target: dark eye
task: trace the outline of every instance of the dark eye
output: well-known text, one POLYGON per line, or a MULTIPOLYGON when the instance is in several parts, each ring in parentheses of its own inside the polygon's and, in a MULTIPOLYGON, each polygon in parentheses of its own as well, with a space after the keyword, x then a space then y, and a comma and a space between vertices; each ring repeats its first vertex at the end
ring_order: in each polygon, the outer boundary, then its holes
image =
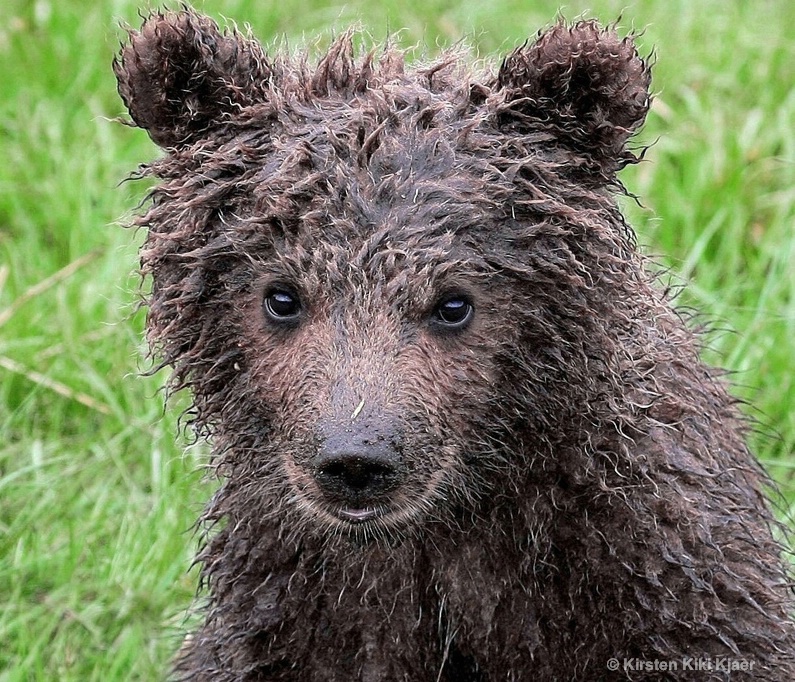
POLYGON ((264 299, 264 310, 268 317, 277 322, 285 322, 295 320, 301 311, 301 306, 298 297, 290 291, 283 289, 273 289, 268 292, 264 299))
POLYGON ((435 309, 434 314, 434 321, 439 325, 448 329, 461 329, 468 325, 472 318, 474 313, 474 308, 467 298, 459 295, 454 295, 442 299, 435 309))

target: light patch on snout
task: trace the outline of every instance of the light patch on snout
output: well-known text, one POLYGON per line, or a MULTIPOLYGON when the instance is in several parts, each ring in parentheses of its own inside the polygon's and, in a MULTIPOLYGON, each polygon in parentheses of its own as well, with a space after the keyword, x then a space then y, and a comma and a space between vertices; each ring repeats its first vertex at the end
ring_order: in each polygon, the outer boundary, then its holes
POLYGON ((363 409, 366 401, 362 398, 359 403, 354 410, 351 416, 351 421, 355 421, 363 409))

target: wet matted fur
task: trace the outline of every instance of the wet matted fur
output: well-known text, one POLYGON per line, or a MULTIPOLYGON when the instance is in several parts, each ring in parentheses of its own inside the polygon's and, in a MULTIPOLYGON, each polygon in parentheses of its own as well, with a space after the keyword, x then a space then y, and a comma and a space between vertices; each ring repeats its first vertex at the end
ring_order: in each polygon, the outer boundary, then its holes
POLYGON ((507 56, 497 70, 475 70, 461 49, 410 67, 393 45, 354 57, 352 33, 338 38, 316 65, 308 56, 267 56, 257 42, 188 10, 153 14, 128 39, 113 67, 133 121, 166 151, 143 171, 159 180, 137 224, 148 230, 141 263, 152 282, 147 326, 152 350, 173 370, 171 387, 191 390, 195 426, 211 440, 220 488, 201 519, 209 530, 200 559, 208 601, 205 624, 185 642, 175 673, 185 680, 438 681, 657 679, 730 679, 720 660, 745 661, 731 679, 794 680, 795 648, 790 579, 763 490, 767 480, 744 444, 744 423, 718 372, 699 361, 697 340, 650 273, 616 204, 618 170, 638 160, 627 144, 648 113, 650 73, 631 40, 589 21, 554 26, 507 56), (653 661, 674 662, 678 672, 665 672, 653 661), (606 669, 611 657, 622 662, 617 674, 606 669))

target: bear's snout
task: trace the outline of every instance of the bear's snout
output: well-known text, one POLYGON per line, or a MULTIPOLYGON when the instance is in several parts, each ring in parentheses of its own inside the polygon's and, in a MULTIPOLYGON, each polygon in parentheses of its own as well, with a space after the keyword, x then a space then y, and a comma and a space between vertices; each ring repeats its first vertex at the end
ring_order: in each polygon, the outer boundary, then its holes
POLYGON ((399 488, 405 478, 405 467, 394 439, 380 434, 349 430, 344 430, 325 439, 312 463, 312 473, 321 491, 333 503, 340 506, 338 514, 347 520, 357 521, 369 518, 368 512, 375 505, 383 506, 387 501, 390 493, 399 488))

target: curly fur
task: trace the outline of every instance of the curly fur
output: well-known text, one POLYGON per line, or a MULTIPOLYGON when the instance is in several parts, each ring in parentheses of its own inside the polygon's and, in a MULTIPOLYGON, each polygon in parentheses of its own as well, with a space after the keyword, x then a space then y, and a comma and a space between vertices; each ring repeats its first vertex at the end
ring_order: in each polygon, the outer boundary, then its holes
MULTIPOLYGON (((173 367, 171 388, 191 390, 196 428, 214 445, 213 464, 222 484, 201 519, 209 528, 199 559, 209 600, 204 625, 186 640, 175 673, 185 680, 456 680, 608 680, 607 659, 746 659, 753 671, 731 673, 731 679, 795 680, 795 646, 790 579, 763 490, 768 481, 744 444, 745 425, 718 372, 699 361, 697 339, 656 283, 616 205, 617 171, 638 158, 626 145, 648 110, 650 73, 631 40, 589 21, 557 25, 506 57, 497 73, 472 71, 462 50, 410 68, 393 45, 355 59, 351 32, 339 37, 315 67, 306 56, 268 58, 258 43, 189 10, 153 14, 130 36, 113 67, 132 120, 167 152, 143 171, 160 180, 137 223, 149 231, 140 259, 152 282, 147 337, 164 365, 173 367), (320 460, 338 445, 377 459, 390 481, 357 520, 323 484, 320 460), (293 292, 302 306, 290 325, 268 319, 262 302, 274 288, 293 292), (438 322, 439 304, 450 292, 471 303, 475 315, 466 328, 451 330, 438 322)), ((723 670, 688 672, 621 670, 619 679, 730 679, 723 670)))

